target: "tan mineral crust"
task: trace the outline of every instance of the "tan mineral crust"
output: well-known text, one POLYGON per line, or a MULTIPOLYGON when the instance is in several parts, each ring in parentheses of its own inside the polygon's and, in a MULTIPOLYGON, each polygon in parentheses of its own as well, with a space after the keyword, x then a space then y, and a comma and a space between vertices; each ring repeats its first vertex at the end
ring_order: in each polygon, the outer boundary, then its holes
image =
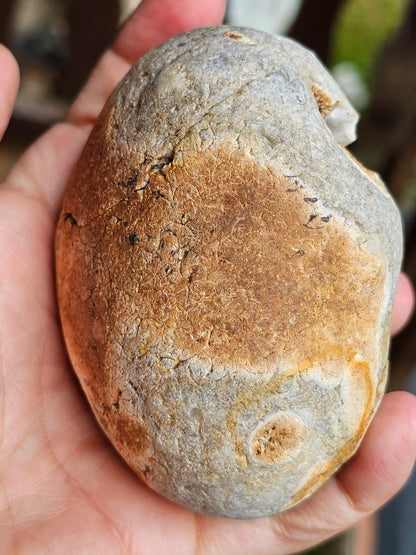
POLYGON ((142 58, 121 82, 103 109, 69 184, 58 225, 56 247, 58 297, 64 335, 72 364, 96 417, 119 453, 144 482, 171 500, 204 514, 253 519, 286 510, 313 492, 354 453, 378 405, 385 386, 392 305, 401 262, 402 238, 399 212, 380 179, 357 162, 343 146, 353 140, 357 114, 314 55, 291 40, 248 29, 220 26, 195 30, 166 42, 142 58))

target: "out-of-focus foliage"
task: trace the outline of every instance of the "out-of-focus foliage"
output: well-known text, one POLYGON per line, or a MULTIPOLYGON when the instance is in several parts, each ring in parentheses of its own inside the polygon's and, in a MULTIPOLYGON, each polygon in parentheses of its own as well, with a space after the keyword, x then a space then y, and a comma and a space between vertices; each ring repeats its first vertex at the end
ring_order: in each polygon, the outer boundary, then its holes
POLYGON ((348 0, 341 9, 339 16, 332 32, 332 53, 331 66, 347 60, 354 63, 366 81, 370 80, 374 62, 378 52, 388 38, 397 28, 401 22, 408 2, 407 0, 348 0))

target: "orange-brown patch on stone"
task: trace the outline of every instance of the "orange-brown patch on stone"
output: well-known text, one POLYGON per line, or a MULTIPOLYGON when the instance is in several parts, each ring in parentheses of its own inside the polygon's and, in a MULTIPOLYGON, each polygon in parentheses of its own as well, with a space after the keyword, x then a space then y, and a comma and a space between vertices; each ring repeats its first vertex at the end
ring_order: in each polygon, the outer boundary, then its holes
POLYGON ((240 40, 244 38, 243 35, 240 34, 235 32, 229 31, 223 34, 225 38, 229 38, 235 40, 240 40))
MULTIPOLYGON (((328 351, 338 344, 350 358, 358 351, 368 360, 374 354, 374 331, 378 326, 382 293, 383 273, 379 260, 359 247, 333 215, 330 219, 316 214, 307 189, 294 188, 292 179, 271 171, 231 143, 216 149, 186 152, 160 172, 153 171, 146 177, 145 167, 138 167, 139 184, 146 183, 145 189, 126 191, 124 184, 109 190, 114 164, 118 165, 120 175, 128 177, 137 166, 134 159, 114 158, 101 147, 103 165, 85 167, 86 175, 79 174, 71 186, 72 193, 67 196, 63 214, 83 212, 81 229, 62 220, 60 224, 60 248, 68 253, 72 260, 63 262, 59 277, 60 297, 72 300, 63 310, 63 318, 78 323, 71 331, 71 342, 81 360, 99 359, 99 364, 88 365, 107 373, 108 344, 90 336, 96 319, 106 322, 108 339, 124 346, 128 338, 137 337, 137 345, 120 349, 121 356, 128 357, 153 353, 179 360, 198 358, 209 366, 229 369, 234 372, 267 373, 276 372, 284 359, 286 367, 298 373, 312 361, 328 356, 328 351), (86 295, 72 295, 72 288, 81 286, 86 295), (88 202, 94 216, 87 221, 88 202), (315 224, 313 229, 308 225, 312 215, 315 224), (97 196, 90 197, 91 186, 97 196)), ((250 402, 255 402, 265 392, 263 384, 253 388, 250 402)), ((230 411, 230 429, 235 431, 238 409, 238 404, 230 411)), ((102 375, 98 381, 104 383, 113 379, 102 375)), ((242 460, 246 458, 245 447, 240 446, 242 460)))
POLYGON ((130 464, 134 463, 134 471, 147 483, 148 479, 147 473, 151 465, 154 458, 154 452, 151 437, 148 426, 136 415, 134 418, 126 412, 114 414, 110 411, 102 419, 102 424, 107 433, 112 440, 116 441, 115 446, 119 452, 123 455, 130 464), (139 462, 145 460, 148 468, 146 472, 141 467, 139 462))
MULTIPOLYGON (((126 295, 133 300, 141 320, 151 320, 157 323, 160 332, 177 351, 181 359, 197 356, 240 370, 271 371, 277 367, 282 353, 290 349, 297 361, 309 359, 311 346, 320 346, 325 329, 325 344, 338 342, 348 349, 356 349, 356 329, 362 329, 361 345, 366 346, 368 332, 372 334, 378 317, 381 269, 377 258, 361 250, 333 218, 329 222, 317 216, 318 225, 310 230, 311 205, 304 200, 307 194, 300 190, 293 192, 289 178, 273 174, 242 151, 224 147, 200 156, 195 152, 168 168, 161 189, 160 177, 152 175, 141 199, 133 197, 118 207, 118 217, 129 221, 128 231, 121 226, 103 219, 92 222, 94 226, 105 226, 108 235, 115 238, 104 245, 106 264, 119 291, 119 305, 115 312, 119 326, 126 295), (135 245, 126 239, 134 229, 135 245)), ((157 344, 163 350, 163 340, 157 344)))
POLYGON ((310 87, 314 95, 318 105, 318 108, 324 119, 335 106, 332 102, 329 96, 318 86, 314 84, 310 87))

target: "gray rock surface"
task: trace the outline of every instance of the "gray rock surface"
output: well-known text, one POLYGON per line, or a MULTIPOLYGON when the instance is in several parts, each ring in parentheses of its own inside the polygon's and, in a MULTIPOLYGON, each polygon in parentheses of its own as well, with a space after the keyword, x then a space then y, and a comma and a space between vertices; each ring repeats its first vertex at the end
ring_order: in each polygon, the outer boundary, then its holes
POLYGON ((401 223, 397 208, 378 177, 361 166, 343 146, 353 139, 357 114, 313 54, 292 41, 258 31, 220 26, 196 30, 168 41, 137 62, 112 95, 92 133, 68 187, 57 232, 57 283, 62 325, 72 363, 98 421, 120 454, 148 485, 174 501, 206 514, 248 519, 270 515, 290 507, 312 493, 354 453, 383 394, 386 377, 391 311, 402 255, 401 223))

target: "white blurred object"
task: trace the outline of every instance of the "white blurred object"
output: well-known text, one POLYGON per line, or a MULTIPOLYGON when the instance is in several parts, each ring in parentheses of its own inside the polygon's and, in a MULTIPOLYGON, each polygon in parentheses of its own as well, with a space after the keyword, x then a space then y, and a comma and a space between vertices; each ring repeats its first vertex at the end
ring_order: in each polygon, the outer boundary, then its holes
POLYGON ((283 34, 287 31, 295 19, 303 0, 228 0, 227 12, 228 23, 239 26, 245 26, 274 33, 283 34))
POLYGON ((343 62, 334 66, 331 70, 332 75, 352 104, 356 109, 361 111, 365 109, 369 101, 369 91, 357 67, 351 62, 343 62))
POLYGON ((123 22, 126 20, 137 7, 141 2, 143 0, 120 0, 120 21, 123 22))

